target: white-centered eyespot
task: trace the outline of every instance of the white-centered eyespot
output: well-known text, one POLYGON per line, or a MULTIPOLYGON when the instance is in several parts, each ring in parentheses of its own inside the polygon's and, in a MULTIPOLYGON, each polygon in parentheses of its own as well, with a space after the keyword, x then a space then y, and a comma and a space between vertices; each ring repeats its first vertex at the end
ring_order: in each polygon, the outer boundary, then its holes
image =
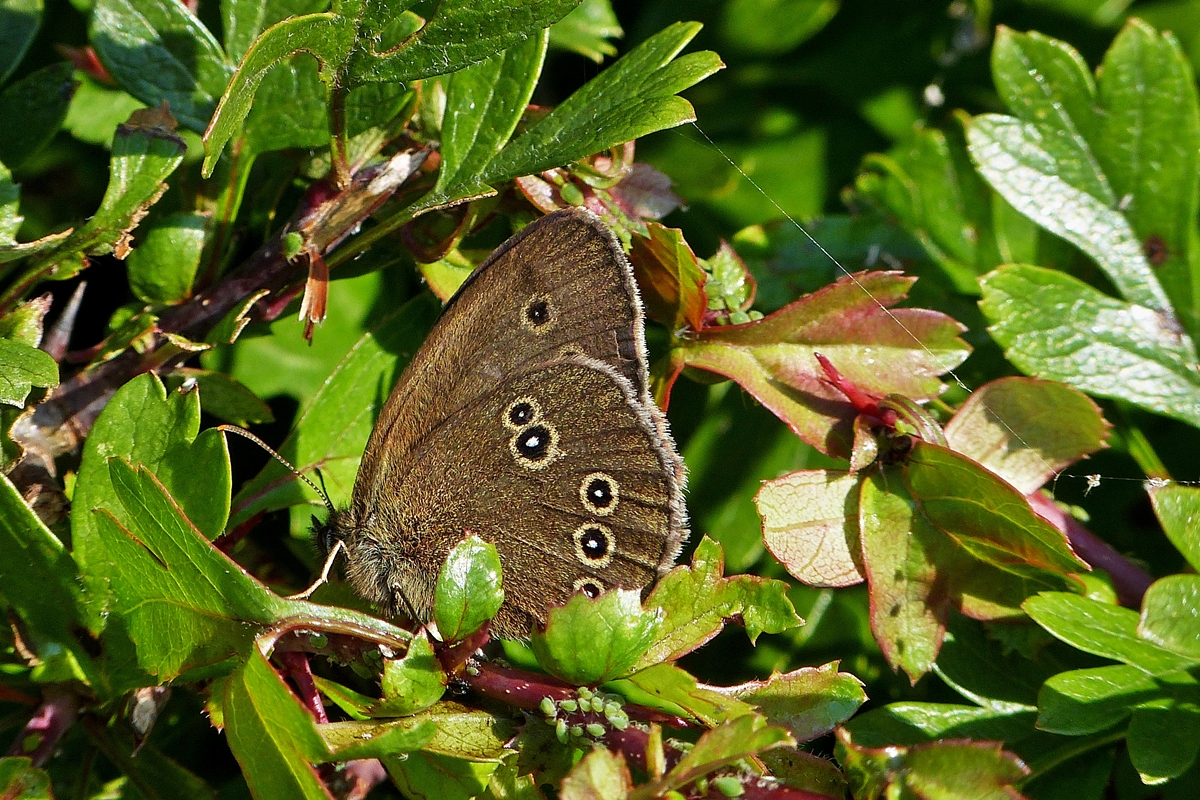
POLYGON ((558 433, 554 426, 547 422, 542 422, 526 426, 516 431, 509 443, 511 453, 520 465, 528 469, 539 470, 545 468, 561 454, 558 448, 558 433))
POLYGON ((619 503, 619 484, 610 476, 602 472, 593 472, 584 477, 580 484, 579 493, 581 501, 586 509, 599 516, 609 516, 615 511, 619 503))
POLYGON ((556 319, 556 313, 547 296, 540 295, 530 299, 520 311, 520 322, 522 327, 535 333, 541 334, 554 327, 554 323, 556 319))
POLYGON ((616 543, 611 530, 608 526, 593 522, 588 522, 578 527, 573 534, 576 555, 583 564, 591 567, 602 568, 608 565, 611 561, 616 548, 616 543))
POLYGON ((540 405, 532 396, 523 396, 515 399, 505 408, 501 415, 501 423, 513 430, 519 430, 530 424, 536 423, 541 419, 542 411, 540 405))

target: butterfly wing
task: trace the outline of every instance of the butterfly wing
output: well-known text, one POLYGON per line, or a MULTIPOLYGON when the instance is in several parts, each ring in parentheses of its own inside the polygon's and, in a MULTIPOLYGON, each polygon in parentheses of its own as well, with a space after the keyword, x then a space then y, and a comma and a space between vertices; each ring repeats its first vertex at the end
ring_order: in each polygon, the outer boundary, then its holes
POLYGON ((493 622, 493 632, 508 639, 527 636, 531 620, 541 621, 548 604, 564 602, 575 590, 593 594, 618 587, 639 589, 648 585, 673 564, 687 533, 676 454, 630 381, 609 364, 584 356, 572 356, 519 373, 449 417, 415 446, 409 471, 388 489, 391 502, 377 510, 376 524, 350 541, 351 580, 361 592, 402 611, 408 603, 422 620, 428 618, 436 576, 449 551, 468 532, 496 545, 504 572, 505 604, 493 622))
MULTIPOLYGON (((352 515, 357 520, 388 499, 382 494, 414 465, 413 451, 438 425, 532 364, 551 361, 573 352, 607 363, 630 383, 637 399, 650 410, 661 430, 666 428, 649 395, 641 306, 631 269, 615 237, 594 215, 582 210, 566 210, 539 219, 502 245, 473 273, 447 305, 434 328, 394 388, 379 417, 363 457, 352 500, 352 515)), ((673 468, 682 475, 678 462, 673 468)))

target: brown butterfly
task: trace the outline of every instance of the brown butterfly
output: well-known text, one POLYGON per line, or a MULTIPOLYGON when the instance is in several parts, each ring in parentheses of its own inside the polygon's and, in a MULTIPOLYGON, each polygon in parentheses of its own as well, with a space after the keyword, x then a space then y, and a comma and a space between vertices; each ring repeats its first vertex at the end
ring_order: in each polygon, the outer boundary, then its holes
POLYGON ((378 419, 363 457, 349 508, 333 513, 319 536, 327 547, 344 542, 347 578, 356 590, 391 614, 403 613, 424 624, 431 618, 435 581, 450 549, 470 533, 496 545, 503 568, 505 600, 491 627, 494 636, 527 638, 531 623, 544 621, 547 608, 580 591, 592 597, 610 588, 645 588, 672 566, 688 534, 683 495, 684 469, 665 420, 649 394, 643 311, 631 268, 614 235, 587 210, 565 210, 541 218, 501 245, 461 286, 395 386, 378 419))

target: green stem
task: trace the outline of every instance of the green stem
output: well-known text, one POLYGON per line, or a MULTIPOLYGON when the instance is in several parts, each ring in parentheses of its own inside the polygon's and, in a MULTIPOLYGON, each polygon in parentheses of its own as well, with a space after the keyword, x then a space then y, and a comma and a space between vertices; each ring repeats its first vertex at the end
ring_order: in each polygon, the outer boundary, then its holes
POLYGON ((1014 787, 1019 789, 1069 760, 1085 753, 1108 746, 1125 738, 1127 732, 1122 726, 1089 736, 1079 737, 1071 745, 1058 748, 1042 759, 1030 764, 1030 773, 1014 783, 1014 787))
POLYGON ((1172 480, 1168 469, 1159 458, 1152 445, 1141 429, 1130 421, 1125 405, 1118 402, 1119 416, 1117 423, 1118 431, 1125 442, 1128 453, 1132 457, 1148 478, 1167 480, 1172 480))
POLYGON ((329 118, 331 138, 331 162, 335 185, 340 191, 350 185, 351 173, 347 149, 347 133, 345 111, 346 94, 340 87, 336 87, 331 90, 329 106, 329 118))

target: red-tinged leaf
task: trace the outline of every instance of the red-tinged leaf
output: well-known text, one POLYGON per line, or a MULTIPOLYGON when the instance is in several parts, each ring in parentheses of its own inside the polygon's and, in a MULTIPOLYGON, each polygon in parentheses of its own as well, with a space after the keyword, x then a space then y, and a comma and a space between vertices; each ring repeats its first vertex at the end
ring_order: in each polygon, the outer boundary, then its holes
POLYGON ((861 746, 853 742, 849 731, 838 729, 837 757, 843 766, 854 797, 860 800, 873 800, 884 797, 923 798, 969 798, 983 800, 1020 800, 1023 796, 1013 787, 1014 783, 1029 774, 1030 770, 1016 755, 1003 749, 1003 743, 960 739, 943 740, 909 747, 891 746, 875 748, 861 746))
POLYGON ((598 747, 581 759, 563 780, 559 796, 564 800, 613 800, 626 797, 632 789, 632 781, 629 770, 622 755, 598 747))
POLYGON ((872 630, 891 666, 905 670, 914 682, 931 667, 940 648, 948 607, 955 604, 964 614, 979 619, 1001 619, 1021 616, 1020 604, 1026 597, 1054 586, 1068 588, 1066 575, 1089 569, 1073 554, 1063 534, 1034 512, 1025 499, 1012 487, 977 464, 945 448, 917 440, 905 464, 882 467, 863 483, 859 501, 859 513, 862 560, 870 587, 872 630))
POLYGON ((657 223, 648 223, 649 238, 635 237, 630 256, 649 314, 673 331, 685 329, 701 330, 708 304, 704 288, 706 277, 696 257, 678 229, 669 228, 657 223))
POLYGON ((645 602, 645 609, 660 611, 662 620, 653 643, 636 663, 635 669, 641 669, 666 661, 672 661, 698 648, 715 636, 728 620, 737 619, 743 624, 752 644, 762 632, 778 633, 801 624, 787 595, 787 583, 750 575, 724 576, 724 554, 719 544, 705 536, 697 547, 690 566, 677 566, 661 579, 645 602))
POLYGON ((1109 428, 1097 405, 1082 393, 1057 382, 1011 376, 991 382, 974 391, 944 429, 950 449, 976 461, 1007 481, 1023 494, 1033 492, 1063 468, 1104 447, 1109 428))
POLYGON ((931 523, 952 537, 957 545, 976 558, 1022 577, 1046 577, 1045 573, 1067 574, 1089 570, 1089 566, 1078 558, 1061 532, 1035 512, 1020 493, 969 459, 946 448, 917 441, 904 469, 909 490, 931 523))
POLYGON ((860 478, 857 474, 826 470, 796 472, 764 483, 755 500, 763 525, 764 544, 772 554, 792 575, 808 585, 823 587, 842 587, 856 584, 864 580, 858 529, 858 503, 860 478))
POLYGON ((838 662, 832 662, 822 666, 801 668, 785 674, 774 673, 767 681, 755 681, 727 688, 707 687, 712 690, 734 696, 757 707, 772 723, 789 729, 798 742, 808 741, 828 733, 845 721, 867 700, 861 681, 851 674, 838 672, 838 662))
POLYGON ((944 637, 946 614, 950 605, 949 575, 938 565, 953 558, 950 541, 928 524, 904 489, 900 467, 886 467, 862 481, 859 499, 863 566, 870 586, 870 612, 872 632, 893 669, 902 668, 914 683, 932 667, 944 637))
POLYGON ((872 272, 846 277, 789 305, 763 319, 747 324, 707 329, 677 344, 678 356, 686 364, 733 378, 790 426, 804 441, 830 455, 847 456, 851 447, 851 425, 856 413, 841 393, 829 385, 813 353, 822 352, 847 380, 867 392, 881 396, 896 393, 918 402, 936 397, 943 386, 937 376, 959 365, 971 350, 959 337, 964 327, 943 313, 920 309, 889 309, 904 298, 913 279, 894 272, 872 272))

